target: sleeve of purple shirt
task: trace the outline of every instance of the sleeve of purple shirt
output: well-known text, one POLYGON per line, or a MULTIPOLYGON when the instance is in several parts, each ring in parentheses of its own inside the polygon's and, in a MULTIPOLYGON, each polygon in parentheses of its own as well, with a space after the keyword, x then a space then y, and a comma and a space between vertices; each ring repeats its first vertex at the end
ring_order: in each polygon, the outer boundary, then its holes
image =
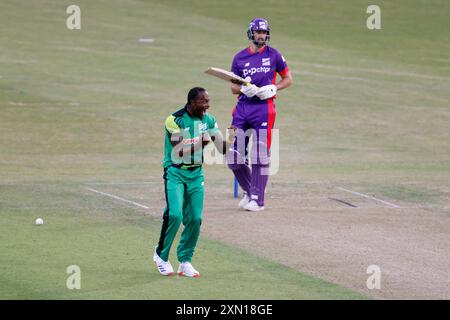
POLYGON ((238 68, 236 56, 233 59, 231 67, 231 71, 235 74, 240 76, 240 72, 238 68))
POLYGON ((276 72, 283 76, 284 75, 288 72, 288 67, 284 57, 283 57, 281 53, 277 51, 276 58, 276 72))

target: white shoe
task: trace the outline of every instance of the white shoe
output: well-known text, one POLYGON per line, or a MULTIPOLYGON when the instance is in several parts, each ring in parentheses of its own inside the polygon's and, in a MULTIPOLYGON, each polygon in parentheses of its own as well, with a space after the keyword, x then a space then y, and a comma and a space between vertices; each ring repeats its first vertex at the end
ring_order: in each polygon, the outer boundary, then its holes
POLYGON ((194 268, 190 262, 181 262, 178 269, 178 275, 195 278, 200 277, 200 273, 196 270, 194 268))
POLYGON ((251 200, 249 203, 244 206, 244 209, 248 211, 260 211, 264 210, 264 206, 259 206, 255 200, 251 200))
POLYGON ((244 208, 250 201, 250 199, 248 195, 244 191, 244 195, 243 197, 240 201, 238 205, 239 208, 244 208))
POLYGON ((166 276, 170 276, 174 274, 174 271, 172 266, 170 262, 168 260, 167 262, 161 259, 157 253, 156 252, 156 248, 155 250, 153 260, 156 264, 157 267, 160 274, 166 276))

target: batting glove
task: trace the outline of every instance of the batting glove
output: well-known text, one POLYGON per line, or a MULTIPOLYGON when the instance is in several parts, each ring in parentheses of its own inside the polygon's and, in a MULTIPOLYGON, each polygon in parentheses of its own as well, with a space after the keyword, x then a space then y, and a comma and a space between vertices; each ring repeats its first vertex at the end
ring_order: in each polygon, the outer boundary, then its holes
POLYGON ((273 85, 267 85, 260 88, 259 89, 256 94, 259 99, 264 100, 271 98, 276 95, 277 90, 276 86, 272 84, 273 85))
POLYGON ((245 95, 250 98, 256 95, 258 88, 256 85, 250 84, 251 80, 251 77, 246 77, 245 80, 248 83, 241 85, 240 91, 245 95))
POLYGON ((258 91, 258 87, 256 85, 252 84, 248 85, 241 85, 241 87, 240 91, 245 95, 250 98, 256 95, 257 91, 258 91))

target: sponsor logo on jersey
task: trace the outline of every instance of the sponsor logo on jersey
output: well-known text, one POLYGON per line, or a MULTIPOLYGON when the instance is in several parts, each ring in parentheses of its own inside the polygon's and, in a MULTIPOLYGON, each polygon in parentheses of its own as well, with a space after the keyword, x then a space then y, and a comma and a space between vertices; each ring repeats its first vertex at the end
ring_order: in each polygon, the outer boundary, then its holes
POLYGON ((244 67, 248 67, 250 64, 250 62, 246 62, 248 63, 245 63, 244 67))
POLYGON ((262 58, 262 66, 270 66, 270 58, 262 58))
POLYGON ((199 137, 195 137, 191 139, 183 139, 182 142, 185 146, 186 145, 198 143, 199 139, 199 137))
POLYGON ((260 67, 256 68, 254 67, 247 69, 243 69, 243 76, 245 77, 249 75, 251 76, 255 74, 256 73, 269 73, 271 70, 271 68, 262 66, 264 67, 260 67))
POLYGON ((199 126, 199 132, 202 133, 207 131, 207 124, 205 123, 200 123, 199 126))
POLYGON ((260 125, 263 126, 267 126, 267 122, 264 122, 260 125))

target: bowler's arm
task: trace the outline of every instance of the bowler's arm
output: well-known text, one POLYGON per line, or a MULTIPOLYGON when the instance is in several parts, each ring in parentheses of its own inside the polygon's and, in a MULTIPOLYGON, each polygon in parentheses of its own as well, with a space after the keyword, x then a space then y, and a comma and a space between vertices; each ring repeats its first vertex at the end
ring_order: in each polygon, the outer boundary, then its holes
POLYGON ((192 144, 183 144, 183 136, 179 133, 175 133, 173 134, 169 134, 169 139, 171 143, 174 148, 178 153, 178 154, 181 158, 186 153, 192 154, 209 143, 209 138, 205 134, 201 136, 201 140, 200 138, 196 143, 192 144))

